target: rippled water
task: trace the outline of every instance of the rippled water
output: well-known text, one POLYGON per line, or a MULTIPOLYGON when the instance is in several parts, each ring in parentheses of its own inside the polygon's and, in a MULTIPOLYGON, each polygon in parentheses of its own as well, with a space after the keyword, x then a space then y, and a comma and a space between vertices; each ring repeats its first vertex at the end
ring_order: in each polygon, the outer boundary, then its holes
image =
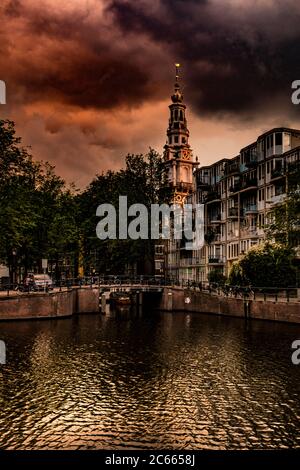
POLYGON ((300 337, 300 326, 257 322, 245 324, 243 320, 193 314, 148 313, 123 317, 91 315, 62 320, 0 323, 0 339, 6 340, 8 351, 7 366, 0 366, 0 448, 5 449, 156 449, 223 449, 300 447, 300 368, 291 364, 291 342, 300 337))

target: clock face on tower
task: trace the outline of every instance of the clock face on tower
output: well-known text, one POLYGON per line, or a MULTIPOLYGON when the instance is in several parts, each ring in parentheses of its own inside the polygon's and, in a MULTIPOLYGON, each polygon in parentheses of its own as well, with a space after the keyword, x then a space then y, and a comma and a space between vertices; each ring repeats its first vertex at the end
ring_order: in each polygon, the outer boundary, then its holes
POLYGON ((182 153, 182 159, 185 160, 189 160, 190 158, 190 151, 188 150, 183 150, 182 153))

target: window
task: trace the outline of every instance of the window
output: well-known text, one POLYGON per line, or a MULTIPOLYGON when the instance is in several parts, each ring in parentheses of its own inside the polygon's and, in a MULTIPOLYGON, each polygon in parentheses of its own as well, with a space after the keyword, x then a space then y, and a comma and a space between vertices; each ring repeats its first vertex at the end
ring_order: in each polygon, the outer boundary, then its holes
POLYGON ((258 224, 260 228, 263 228, 265 224, 265 221, 264 214, 259 214, 258 224))
POLYGON ((164 253, 164 245, 155 245, 155 254, 158 255, 163 255, 164 253))
POLYGON ((277 185, 279 186, 275 186, 275 196, 281 195, 285 193, 285 189, 284 185, 277 185))
POLYGON ((157 261, 156 259, 155 264, 155 270, 158 271, 162 271, 162 263, 161 261, 157 261))
POLYGON ((183 121, 183 112, 184 111, 180 110, 180 120, 183 121))
POLYGON ((174 138, 174 142, 177 143, 179 142, 179 140, 178 136, 175 136, 174 138))
POLYGON ((282 137, 282 133, 275 133, 275 145, 277 146, 281 146, 283 141, 282 137))
POLYGON ((259 201, 263 201, 264 199, 264 189, 260 189, 262 190, 259 190, 259 201))
POLYGON ((186 138, 184 137, 182 137, 182 143, 185 144, 186 142, 186 138))
POLYGON ((273 135, 274 134, 270 135, 267 138, 267 149, 269 149, 273 147, 273 135))

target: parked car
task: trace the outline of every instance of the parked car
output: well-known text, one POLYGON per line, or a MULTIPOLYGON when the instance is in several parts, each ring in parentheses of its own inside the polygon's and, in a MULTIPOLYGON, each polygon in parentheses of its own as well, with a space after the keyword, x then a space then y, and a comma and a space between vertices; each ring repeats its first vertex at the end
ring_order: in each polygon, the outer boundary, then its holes
POLYGON ((51 290, 53 289, 53 282, 51 278, 48 274, 35 274, 29 273, 25 278, 23 282, 23 289, 28 291, 32 290, 36 291, 51 290))

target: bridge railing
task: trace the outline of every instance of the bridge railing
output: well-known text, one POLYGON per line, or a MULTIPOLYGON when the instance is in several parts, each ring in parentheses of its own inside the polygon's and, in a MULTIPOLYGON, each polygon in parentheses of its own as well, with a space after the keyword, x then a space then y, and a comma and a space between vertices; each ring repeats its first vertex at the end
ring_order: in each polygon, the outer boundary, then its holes
POLYGON ((300 301, 300 291, 299 287, 265 287, 246 286, 224 285, 220 285, 216 283, 212 283, 188 281, 183 281, 180 286, 187 288, 205 292, 213 295, 217 295, 234 298, 239 298, 253 300, 257 300, 278 302, 285 301, 283 302, 300 301))
POLYGON ((7 283, 0 284, 0 297, 5 297, 14 295, 43 293, 41 292, 66 291, 75 288, 85 288, 89 287, 92 288, 104 286, 158 286, 175 285, 174 281, 162 278, 156 278, 152 276, 83 276, 85 277, 67 278, 68 279, 53 280, 51 284, 46 283, 38 286, 33 283, 26 286, 24 283, 7 283))

